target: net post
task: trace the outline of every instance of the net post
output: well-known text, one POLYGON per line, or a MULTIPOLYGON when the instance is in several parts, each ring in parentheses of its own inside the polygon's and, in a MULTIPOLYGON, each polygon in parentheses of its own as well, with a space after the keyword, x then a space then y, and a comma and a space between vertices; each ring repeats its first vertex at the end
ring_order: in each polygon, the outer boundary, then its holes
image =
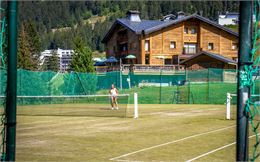
POLYGON ((134 118, 138 118, 139 117, 138 112, 138 94, 136 93, 134 93, 134 118))
POLYGON ((226 104, 226 119, 229 120, 230 120, 230 107, 231 101, 230 103, 231 99, 231 94, 229 93, 227 93, 226 104))
POLYGON ((237 95, 237 127, 236 142, 237 140, 236 149, 236 161, 248 161, 248 122, 249 120, 248 115, 245 109, 246 104, 249 94, 250 90, 249 86, 244 83, 248 81, 246 69, 250 60, 251 42, 252 36, 251 38, 252 16, 252 2, 250 1, 240 1, 239 16, 240 14, 239 21, 239 42, 238 65, 238 77, 237 90, 238 88, 237 95))

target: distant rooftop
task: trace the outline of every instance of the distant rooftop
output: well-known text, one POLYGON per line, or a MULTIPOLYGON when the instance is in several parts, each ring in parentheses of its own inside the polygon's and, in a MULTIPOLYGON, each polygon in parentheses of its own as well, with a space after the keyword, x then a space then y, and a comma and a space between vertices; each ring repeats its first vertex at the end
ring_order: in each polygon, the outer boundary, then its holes
POLYGON ((227 12, 226 14, 220 15, 218 16, 221 18, 231 18, 238 19, 239 15, 239 13, 235 12, 227 12))
POLYGON ((140 14, 140 12, 136 10, 131 10, 127 11, 127 14, 140 14))

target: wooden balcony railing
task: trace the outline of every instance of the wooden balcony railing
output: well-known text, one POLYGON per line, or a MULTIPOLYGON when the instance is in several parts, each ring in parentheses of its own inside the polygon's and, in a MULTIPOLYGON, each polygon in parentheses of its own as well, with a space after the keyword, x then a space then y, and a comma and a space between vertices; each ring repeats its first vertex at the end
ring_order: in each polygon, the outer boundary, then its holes
MULTIPOLYGON (((185 67, 181 65, 148 65, 134 64, 132 67, 131 66, 130 64, 123 64, 121 67, 122 72, 129 72, 130 68, 131 67, 133 69, 133 72, 141 72, 139 73, 146 72, 161 72, 159 71, 168 72, 174 72, 181 71, 185 70, 185 67)), ((109 72, 114 71, 120 71, 120 66, 118 65, 114 65, 116 66, 105 66, 95 67, 96 71, 96 72, 101 73, 109 72)))
MULTIPOLYGON (((146 65, 136 64, 132 67, 134 72, 160 72, 161 70, 164 71, 170 71, 168 72, 172 71, 183 70, 185 69, 184 66, 180 65, 179 66, 177 65, 146 65)), ((122 67, 123 72, 125 72, 129 71, 131 65, 129 64, 124 64, 122 67)))

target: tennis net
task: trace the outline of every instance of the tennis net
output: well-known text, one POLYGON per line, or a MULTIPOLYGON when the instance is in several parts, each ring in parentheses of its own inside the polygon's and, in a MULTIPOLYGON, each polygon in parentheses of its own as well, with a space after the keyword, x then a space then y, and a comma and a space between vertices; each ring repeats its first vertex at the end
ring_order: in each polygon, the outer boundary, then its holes
MULTIPOLYGON (((86 95, 54 96, 17 96, 17 115, 21 115, 44 116, 86 116, 109 117, 126 117, 129 94, 121 94, 117 96, 118 104, 118 109, 112 109, 111 102, 111 95, 86 95)), ((1 96, 1 100, 5 99, 1 96)))

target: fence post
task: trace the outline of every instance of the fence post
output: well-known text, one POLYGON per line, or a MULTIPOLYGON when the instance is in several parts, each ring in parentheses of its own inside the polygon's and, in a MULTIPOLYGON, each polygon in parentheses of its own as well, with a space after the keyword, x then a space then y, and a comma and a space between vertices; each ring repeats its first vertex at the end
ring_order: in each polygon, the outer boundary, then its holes
POLYGON ((243 79, 247 77, 246 74, 245 68, 248 64, 250 60, 252 36, 251 37, 252 31, 251 33, 252 21, 252 1, 240 1, 239 18, 239 43, 238 66, 238 75, 237 90, 238 88, 237 95, 237 134, 236 138, 237 142, 236 149, 236 161, 248 161, 248 114, 246 114, 245 107, 250 91, 250 87, 248 86, 243 85, 243 79))
POLYGON ((120 90, 122 90, 122 59, 120 57, 120 90))
POLYGON ((7 120, 6 127, 6 161, 15 161, 16 143, 16 113, 17 91, 17 1, 9 1, 8 4, 8 29, 9 27, 8 34, 8 53, 7 57, 8 61, 7 72, 7 81, 6 102, 6 108, 7 106, 6 113, 7 120))
POLYGON ((127 80, 129 88, 130 90, 131 88, 131 79, 129 74, 127 80))
POLYGON ((209 79, 210 75, 210 68, 208 68, 207 75, 207 102, 209 105, 210 101, 209 97, 210 99, 209 95, 210 91, 209 93, 209 88, 210 82, 209 84, 210 80, 210 77, 209 79))
POLYGON ((231 98, 231 94, 229 93, 227 93, 226 102, 226 119, 230 120, 230 106, 231 102, 230 104, 231 98))
POLYGON ((191 96, 190 87, 190 82, 188 81, 187 80, 188 84, 188 104, 192 103, 190 101, 190 94, 191 96))
POLYGON ((160 69, 160 88, 159 101, 160 105, 162 102, 162 69, 160 69))

